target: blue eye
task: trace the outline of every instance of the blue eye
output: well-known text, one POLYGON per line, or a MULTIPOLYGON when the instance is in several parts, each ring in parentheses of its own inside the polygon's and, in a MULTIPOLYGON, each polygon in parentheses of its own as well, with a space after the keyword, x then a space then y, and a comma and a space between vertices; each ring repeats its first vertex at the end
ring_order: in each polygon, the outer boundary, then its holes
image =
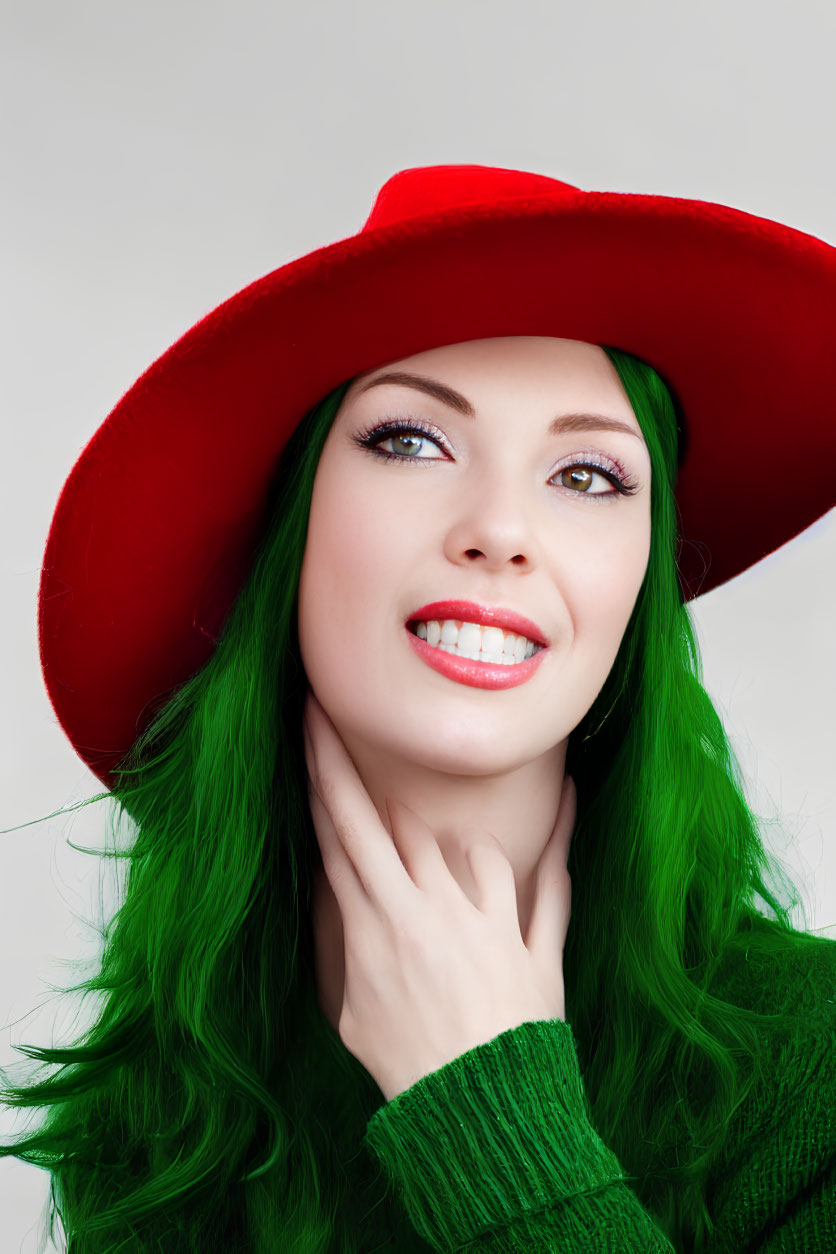
MULTIPOLYGON (((413 437, 411 442, 415 447, 429 440, 441 451, 445 452, 440 433, 434 433, 415 420, 393 419, 358 433, 353 438, 358 445, 378 457, 402 462, 433 463, 443 459, 432 457, 423 457, 403 452, 390 452, 377 447, 387 439, 397 438, 406 444, 410 442, 406 437, 413 437)), ((628 476, 620 467, 616 470, 616 464, 606 465, 594 460, 581 460, 567 464, 557 470, 552 478, 572 472, 576 481, 591 482, 596 473, 613 485, 613 492, 596 492, 573 489, 562 485, 568 494, 599 499, 611 499, 619 495, 632 495, 638 490, 639 484, 628 476), (585 472, 585 477, 576 475, 578 471, 585 472)))

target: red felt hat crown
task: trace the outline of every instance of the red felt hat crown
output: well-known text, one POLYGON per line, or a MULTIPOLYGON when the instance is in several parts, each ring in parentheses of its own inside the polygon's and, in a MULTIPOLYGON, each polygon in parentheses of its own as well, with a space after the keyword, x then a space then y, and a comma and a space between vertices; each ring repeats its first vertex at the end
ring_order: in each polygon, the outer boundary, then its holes
POLYGON ((39 637, 45 684, 56 715, 77 752, 107 787, 116 782, 111 772, 146 723, 149 707, 208 660, 228 610, 244 581, 266 516, 267 493, 280 453, 302 417, 332 389, 359 373, 433 347, 487 337, 531 335, 574 339, 626 349, 659 370, 680 406, 688 438, 676 488, 680 524, 679 579, 686 600, 728 581, 806 528, 835 504, 832 468, 836 446, 836 248, 799 231, 722 205, 663 196, 588 192, 543 175, 491 167, 450 165, 403 170, 385 182, 361 231, 273 270, 217 307, 183 335, 128 390, 83 449, 60 494, 47 540, 39 593, 39 637))

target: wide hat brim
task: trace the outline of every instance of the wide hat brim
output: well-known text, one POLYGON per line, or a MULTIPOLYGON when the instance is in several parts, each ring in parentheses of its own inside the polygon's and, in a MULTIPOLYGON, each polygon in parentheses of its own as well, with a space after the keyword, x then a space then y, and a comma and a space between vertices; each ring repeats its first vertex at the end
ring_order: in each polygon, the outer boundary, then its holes
POLYGON ((658 369, 685 416, 686 445, 676 490, 681 540, 677 563, 685 600, 723 584, 798 534, 836 504, 832 466, 836 449, 836 249, 816 238, 771 221, 712 203, 651 195, 585 192, 541 175, 476 166, 443 166, 401 171, 386 182, 362 231, 275 269, 226 300, 183 335, 128 390, 83 449, 60 494, 47 540, 39 590, 39 641, 46 688, 58 719, 77 752, 107 788, 116 784, 112 772, 163 697, 206 662, 248 570, 265 521, 268 489, 284 445, 303 416, 333 388, 364 371, 440 345, 490 337, 522 335, 561 337, 624 348, 658 369))

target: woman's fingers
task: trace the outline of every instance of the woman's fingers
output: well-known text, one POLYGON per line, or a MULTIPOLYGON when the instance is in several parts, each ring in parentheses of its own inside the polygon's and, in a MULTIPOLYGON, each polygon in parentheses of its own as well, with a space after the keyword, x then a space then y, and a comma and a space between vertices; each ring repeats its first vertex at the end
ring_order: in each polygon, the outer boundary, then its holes
MULTIPOLYGON (((306 763, 312 784, 311 805, 324 866, 336 897, 344 909, 362 891, 378 911, 396 919, 407 919, 416 906, 415 889, 437 896, 471 899, 449 869, 435 835, 423 819, 402 802, 386 798, 392 837, 386 830, 337 731, 311 692, 307 693, 304 718, 306 763)), ((470 827, 465 833, 467 862, 479 896, 480 910, 516 913, 514 873, 501 844, 488 832, 470 827)))
POLYGON ((403 866, 415 886, 424 891, 441 892, 454 891, 457 887, 433 831, 423 819, 402 802, 386 797, 386 805, 392 831, 392 838, 403 866))
POLYGON ((469 828, 467 834, 466 858, 478 893, 478 908, 499 918, 505 915, 509 923, 518 923, 515 874, 512 866, 500 841, 490 833, 484 830, 469 828))
POLYGON ((455 876, 442 855, 442 843, 422 819, 401 802, 386 800, 391 837, 366 790, 336 729, 311 694, 305 705, 305 752, 310 782, 310 805, 325 874, 340 913, 341 933, 328 926, 328 895, 321 875, 316 885, 315 954, 320 999, 347 1048, 377 1081, 387 1100, 471 1048, 520 1023, 564 1016, 561 940, 569 919, 568 875, 559 873, 571 833, 571 803, 555 822, 553 853, 544 855, 540 884, 546 913, 535 926, 542 939, 533 954, 521 940, 517 917, 514 873, 502 847, 490 832, 472 828, 456 832, 456 844, 470 868, 468 885, 479 899, 474 909, 458 863, 455 876), (338 971, 334 949, 342 943, 344 960, 338 971))
POLYGON ((397 849, 390 838, 335 728, 310 691, 305 703, 306 743, 306 758, 313 788, 327 822, 317 827, 323 861, 336 896, 341 897, 331 874, 332 867, 342 876, 346 857, 356 874, 360 886, 377 909, 395 913, 409 911, 415 887, 404 868, 397 849))

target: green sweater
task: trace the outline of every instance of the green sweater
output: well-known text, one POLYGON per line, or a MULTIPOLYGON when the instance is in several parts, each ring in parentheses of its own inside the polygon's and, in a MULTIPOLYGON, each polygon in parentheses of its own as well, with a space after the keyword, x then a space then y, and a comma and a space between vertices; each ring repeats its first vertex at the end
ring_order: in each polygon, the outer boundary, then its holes
MULTIPOLYGON (((642 1207, 620 1164, 593 1127, 572 1027, 561 1019, 525 1023, 456 1058, 372 1112, 351 1167, 357 1174, 358 1215, 352 1226, 364 1254, 538 1253, 687 1254, 670 1240, 650 1212, 642 1207), (369 1183, 369 1176, 385 1186, 388 1205, 369 1183)), ((836 944, 812 961, 779 960, 766 969, 748 962, 734 975, 723 996, 761 1011, 797 1008, 799 1029, 791 1041, 772 1046, 774 1084, 742 1108, 738 1134, 715 1174, 710 1208, 715 1228, 704 1254, 834 1254, 836 1250, 836 944)))

